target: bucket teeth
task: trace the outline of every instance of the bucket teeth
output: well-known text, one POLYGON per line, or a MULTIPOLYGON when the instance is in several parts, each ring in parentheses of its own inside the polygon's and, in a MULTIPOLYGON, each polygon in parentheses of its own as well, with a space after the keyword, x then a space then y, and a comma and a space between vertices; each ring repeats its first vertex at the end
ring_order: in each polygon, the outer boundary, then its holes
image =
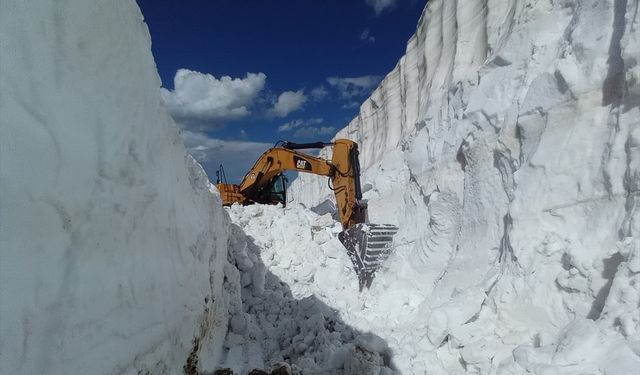
POLYGON ((376 272, 384 261, 388 258, 392 251, 393 236, 397 233, 399 227, 389 224, 357 224, 347 230, 340 233, 339 238, 347 250, 358 276, 361 290, 365 287, 369 288, 376 272))

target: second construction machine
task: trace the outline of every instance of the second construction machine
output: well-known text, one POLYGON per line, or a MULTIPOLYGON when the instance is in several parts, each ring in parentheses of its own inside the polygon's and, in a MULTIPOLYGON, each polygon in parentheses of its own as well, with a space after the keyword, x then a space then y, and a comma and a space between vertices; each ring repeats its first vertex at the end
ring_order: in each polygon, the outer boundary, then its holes
POLYGON ((329 187, 334 191, 337 210, 343 229, 338 238, 347 250, 359 279, 360 290, 371 285, 375 273, 391 253, 393 237, 398 230, 397 226, 386 224, 372 224, 367 222, 367 204, 362 198, 357 143, 346 139, 339 139, 330 144, 321 142, 301 144, 284 142, 266 151, 261 156, 239 185, 221 183, 221 172, 218 173, 217 187, 220 192, 223 205, 231 205, 235 203, 246 205, 255 203, 270 204, 280 203, 286 206, 286 178, 282 173, 289 170, 327 176, 330 180, 329 187), (322 148, 326 146, 333 146, 332 158, 329 160, 305 154, 296 150, 315 148, 322 148))

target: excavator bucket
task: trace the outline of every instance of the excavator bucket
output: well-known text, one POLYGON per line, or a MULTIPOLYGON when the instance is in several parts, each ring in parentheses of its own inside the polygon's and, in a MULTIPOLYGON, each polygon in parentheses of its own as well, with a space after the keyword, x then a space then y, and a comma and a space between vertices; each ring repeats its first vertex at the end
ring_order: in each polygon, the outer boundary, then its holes
POLYGON ((349 229, 339 233, 338 237, 347 250, 359 279, 360 291, 365 287, 370 288, 375 273, 391 253, 392 249, 393 236, 397 233, 399 227, 388 224, 368 224, 361 223, 353 226, 349 229))

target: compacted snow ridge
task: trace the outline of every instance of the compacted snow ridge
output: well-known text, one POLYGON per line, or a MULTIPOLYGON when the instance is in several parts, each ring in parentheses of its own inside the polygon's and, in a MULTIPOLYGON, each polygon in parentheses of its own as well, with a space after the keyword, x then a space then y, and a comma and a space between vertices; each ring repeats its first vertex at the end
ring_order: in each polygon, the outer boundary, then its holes
MULTIPOLYGON (((343 321, 361 331, 375 332, 391 349, 394 363, 402 374, 525 374, 636 374, 640 365, 640 22, 638 0, 533 1, 497 0, 458 1, 430 0, 427 5, 405 55, 361 107, 359 115, 335 137, 351 139, 359 143, 363 176, 364 198, 368 200, 370 222, 398 224, 395 252, 375 278, 371 290, 359 295, 354 289, 323 281, 318 263, 307 265, 288 277, 295 279, 311 273, 315 282, 290 285, 296 295, 312 294, 340 312, 343 321)), ((332 194, 323 178, 302 174, 292 185, 293 200, 319 213, 327 212, 332 194)), ((284 210, 282 220, 299 214, 284 210)), ((278 255, 285 259, 297 253, 292 250, 278 255)), ((318 258, 330 253, 328 241, 318 258)))

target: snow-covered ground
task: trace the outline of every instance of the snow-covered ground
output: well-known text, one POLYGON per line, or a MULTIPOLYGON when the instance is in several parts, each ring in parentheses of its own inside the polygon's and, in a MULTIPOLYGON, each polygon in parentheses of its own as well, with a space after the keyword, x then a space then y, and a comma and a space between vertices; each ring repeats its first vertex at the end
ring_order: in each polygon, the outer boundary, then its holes
MULTIPOLYGON (((247 207, 234 206, 228 211, 235 225, 230 241, 230 260, 239 267, 227 266, 225 289, 232 294, 230 330, 225 345, 224 364, 239 373, 255 368, 270 368, 284 362, 305 374, 387 374, 444 374, 467 373, 520 374, 525 372, 559 374, 631 374, 638 369, 637 308, 640 298, 640 259, 636 253, 623 253, 624 260, 617 269, 602 316, 597 322, 577 315, 565 326, 555 326, 549 320, 552 314, 562 314, 548 306, 535 303, 518 289, 524 282, 511 277, 507 286, 501 285, 508 276, 496 275, 493 280, 495 291, 485 291, 481 286, 457 290, 452 298, 435 308, 429 306, 430 297, 416 282, 415 274, 398 257, 378 274, 370 290, 358 293, 358 282, 346 252, 335 236, 342 228, 329 214, 320 216, 299 205, 291 205, 287 207, 255 205, 247 207), (359 347, 371 358, 364 360, 356 355, 359 347), (502 308, 510 299, 514 305, 512 312, 502 308)), ((527 294, 541 293, 544 286, 526 285, 527 294)))
POLYGON ((223 265, 226 261, 227 218, 201 167, 186 152, 160 97, 160 82, 151 53, 150 37, 135 1, 41 1, 1 0, 0 9, 0 374, 181 374, 192 351, 191 363, 200 355, 199 367, 211 370, 216 364, 226 330, 227 309, 222 298, 223 265))

